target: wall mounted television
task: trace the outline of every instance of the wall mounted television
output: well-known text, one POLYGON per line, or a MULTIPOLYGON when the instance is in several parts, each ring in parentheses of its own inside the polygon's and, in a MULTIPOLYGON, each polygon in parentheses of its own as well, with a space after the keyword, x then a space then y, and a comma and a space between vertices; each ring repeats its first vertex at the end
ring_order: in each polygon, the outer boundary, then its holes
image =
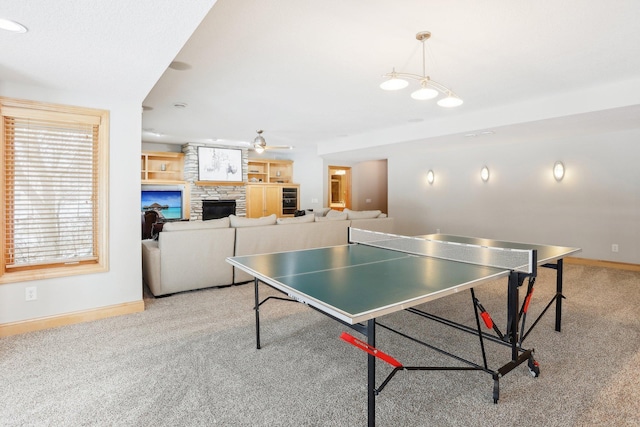
POLYGON ((169 220, 178 220, 189 217, 185 215, 185 192, 184 185, 143 185, 141 188, 141 212, 152 209, 158 211, 160 217, 169 220))

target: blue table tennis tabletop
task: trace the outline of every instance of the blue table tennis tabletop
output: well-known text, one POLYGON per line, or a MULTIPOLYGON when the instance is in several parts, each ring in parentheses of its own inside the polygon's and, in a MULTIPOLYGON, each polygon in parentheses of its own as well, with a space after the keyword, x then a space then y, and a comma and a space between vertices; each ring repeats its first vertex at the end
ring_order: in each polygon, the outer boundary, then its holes
MULTIPOLYGON (((410 254, 358 244, 277 253, 230 257, 228 262, 295 299, 318 309, 349 324, 356 324, 476 286, 481 283, 509 275, 509 270, 410 254)), ((550 263, 580 250, 575 248, 519 243, 440 234, 420 236, 429 239, 478 245, 517 249, 538 250, 538 264, 550 263)))

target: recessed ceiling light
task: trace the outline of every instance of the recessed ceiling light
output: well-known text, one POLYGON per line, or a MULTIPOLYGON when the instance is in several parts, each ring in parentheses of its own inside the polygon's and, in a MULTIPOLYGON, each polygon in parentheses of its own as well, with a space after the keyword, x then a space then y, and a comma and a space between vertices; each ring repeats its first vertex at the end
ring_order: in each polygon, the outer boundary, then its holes
POLYGON ((424 121, 424 119, 420 118, 411 118, 413 119, 409 119, 408 122, 413 123, 415 123, 424 121))
POLYGON ((177 61, 173 61, 169 66, 170 69, 181 71, 191 69, 192 67, 191 65, 184 62, 177 61))
POLYGON ((13 32, 20 33, 25 33, 29 30, 23 25, 17 22, 1 18, 0 19, 0 29, 2 29, 13 32))
POLYGON ((188 104, 183 102, 177 102, 173 104, 174 107, 180 109, 186 108, 188 104))
POLYGON ((163 136, 163 133, 159 132, 152 128, 143 128, 143 131, 149 135, 158 137, 163 136))
POLYGON ((482 131, 479 133, 469 133, 464 135, 464 137, 469 137, 486 136, 491 135, 495 133, 494 131, 488 130, 486 131, 482 131))

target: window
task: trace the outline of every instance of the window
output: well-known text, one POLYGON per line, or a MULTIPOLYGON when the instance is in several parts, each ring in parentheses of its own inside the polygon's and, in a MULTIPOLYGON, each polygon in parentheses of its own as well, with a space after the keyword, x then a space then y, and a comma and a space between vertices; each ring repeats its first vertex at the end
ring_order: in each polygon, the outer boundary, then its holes
POLYGON ((0 188, 4 208, 0 214, 2 218, 2 257, 0 275, 0 283, 105 271, 108 267, 107 258, 107 177, 108 131, 109 127, 107 111, 18 100, 0 97, 0 117, 2 124, 0 156, 3 164, 2 184, 0 188))

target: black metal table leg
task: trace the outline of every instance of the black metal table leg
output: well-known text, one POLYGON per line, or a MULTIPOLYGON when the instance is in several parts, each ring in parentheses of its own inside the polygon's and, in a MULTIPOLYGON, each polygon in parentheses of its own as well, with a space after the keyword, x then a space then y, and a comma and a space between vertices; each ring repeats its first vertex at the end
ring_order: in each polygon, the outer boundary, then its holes
MULTIPOLYGON (((375 427, 375 405, 376 389, 375 356, 371 354, 368 354, 368 386, 367 384, 368 392, 368 427, 375 427)), ((374 348, 376 344, 376 338, 375 334, 376 322, 374 318, 367 321, 367 343, 374 348)))
POLYGON ((260 338, 260 328, 259 309, 260 305, 259 298, 259 283, 258 278, 254 279, 255 300, 255 304, 254 311, 255 309, 256 331, 256 343, 257 349, 261 349, 260 338))
POLYGON ((563 259, 559 259, 557 262, 556 277, 557 296, 556 301, 556 311, 555 330, 561 333, 562 309, 562 305, 563 271, 563 259))
POLYGON ((510 341, 512 352, 512 361, 518 360, 519 352, 517 344, 518 342, 519 306, 519 274, 512 271, 509 276, 508 282, 508 306, 507 310, 508 328, 508 333, 507 335, 510 341))

